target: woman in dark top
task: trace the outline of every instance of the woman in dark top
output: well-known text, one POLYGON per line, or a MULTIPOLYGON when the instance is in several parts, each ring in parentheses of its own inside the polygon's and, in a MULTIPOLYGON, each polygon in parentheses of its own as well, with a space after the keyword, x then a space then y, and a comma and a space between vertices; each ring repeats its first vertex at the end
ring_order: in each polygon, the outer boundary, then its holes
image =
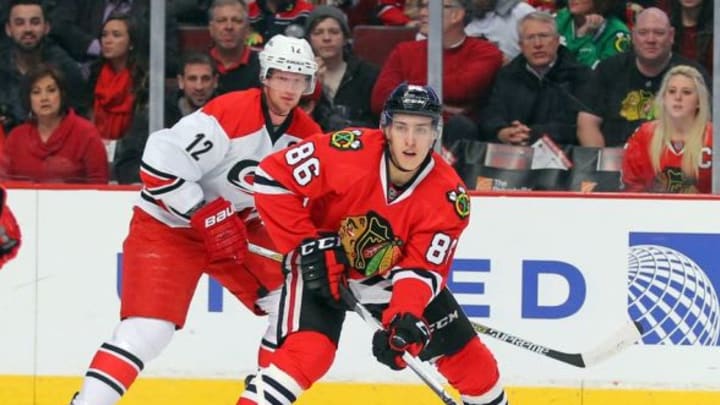
POLYGON ((348 47, 350 32, 345 16, 338 8, 330 6, 317 6, 309 15, 306 27, 306 34, 319 63, 318 81, 322 87, 322 93, 312 113, 313 117, 326 132, 352 126, 375 127, 379 124, 377 117, 371 112, 370 103, 372 89, 379 73, 379 68, 350 54, 348 47))

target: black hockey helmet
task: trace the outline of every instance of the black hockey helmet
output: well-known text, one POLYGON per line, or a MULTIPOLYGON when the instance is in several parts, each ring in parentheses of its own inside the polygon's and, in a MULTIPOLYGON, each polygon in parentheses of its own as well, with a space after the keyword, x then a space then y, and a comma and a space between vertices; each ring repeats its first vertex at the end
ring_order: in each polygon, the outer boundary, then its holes
POLYGON ((436 130, 440 135, 441 129, 442 107, 439 98, 435 92, 430 86, 422 85, 411 85, 404 81, 394 89, 386 101, 381 115, 381 119, 380 123, 382 127, 388 126, 392 121, 395 113, 401 113, 426 116, 431 117, 436 130))

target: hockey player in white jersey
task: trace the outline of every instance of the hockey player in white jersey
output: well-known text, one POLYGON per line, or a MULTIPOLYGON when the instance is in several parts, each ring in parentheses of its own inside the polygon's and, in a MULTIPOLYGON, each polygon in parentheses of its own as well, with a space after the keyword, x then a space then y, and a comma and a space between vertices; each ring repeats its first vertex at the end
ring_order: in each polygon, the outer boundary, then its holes
POLYGON ((262 88, 228 93, 212 100, 199 110, 183 118, 171 128, 158 131, 150 135, 143 156, 141 168, 142 190, 134 210, 128 235, 123 246, 123 267, 120 322, 110 339, 98 349, 85 375, 82 387, 72 401, 73 405, 114 405, 130 387, 144 366, 167 346, 175 332, 184 326, 189 305, 198 280, 203 273, 210 274, 256 314, 265 314, 263 296, 281 285, 283 276, 277 263, 247 253, 247 242, 274 248, 255 212, 251 188, 254 171, 259 161, 268 154, 321 131, 320 127, 297 106, 302 95, 313 93, 317 67, 311 47, 305 40, 278 35, 270 39, 260 54, 262 88))

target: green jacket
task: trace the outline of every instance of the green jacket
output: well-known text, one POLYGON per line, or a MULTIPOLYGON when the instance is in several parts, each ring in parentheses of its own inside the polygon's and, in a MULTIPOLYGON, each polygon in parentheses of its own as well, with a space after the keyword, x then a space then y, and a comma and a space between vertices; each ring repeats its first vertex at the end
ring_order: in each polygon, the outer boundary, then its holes
POLYGON ((606 16, 605 24, 593 35, 587 35, 580 37, 575 36, 575 28, 572 16, 567 8, 563 8, 556 14, 556 21, 561 41, 575 57, 577 61, 592 68, 594 68, 599 61, 620 53, 627 51, 630 47, 630 32, 626 25, 619 19, 613 16, 606 16))

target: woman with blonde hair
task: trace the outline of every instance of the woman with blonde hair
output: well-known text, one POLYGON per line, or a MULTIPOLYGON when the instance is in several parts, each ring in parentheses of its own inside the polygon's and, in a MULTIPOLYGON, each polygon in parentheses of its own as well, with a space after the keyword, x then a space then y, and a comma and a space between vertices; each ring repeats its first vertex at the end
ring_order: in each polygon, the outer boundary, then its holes
POLYGON ((623 181, 626 191, 680 193, 711 193, 712 147, 712 124, 710 120, 710 109, 709 92, 702 75, 697 69, 686 65, 678 65, 667 72, 655 100, 656 120, 642 124, 628 140, 623 161, 623 181))

